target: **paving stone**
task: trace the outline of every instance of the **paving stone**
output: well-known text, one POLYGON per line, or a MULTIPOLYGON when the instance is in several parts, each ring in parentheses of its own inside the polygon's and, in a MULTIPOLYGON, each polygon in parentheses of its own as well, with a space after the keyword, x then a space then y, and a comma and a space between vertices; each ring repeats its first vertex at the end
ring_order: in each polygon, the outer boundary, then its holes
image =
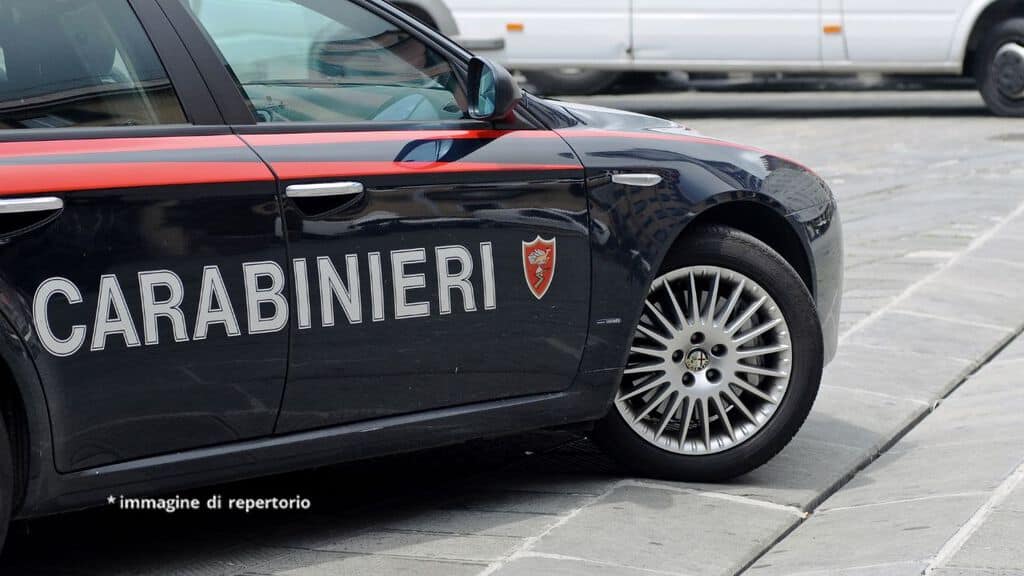
POLYGON ((467 576, 479 573, 487 565, 479 564, 395 557, 380 555, 358 555, 330 552, 301 550, 294 552, 288 556, 272 563, 256 567, 246 574, 271 574, 277 576, 377 576, 381 575, 410 576, 467 576))
POLYGON ((908 286, 934 272, 938 267, 938 263, 927 261, 914 261, 900 257, 868 263, 860 266, 846 268, 846 276, 853 280, 865 280, 864 285, 878 285, 881 278, 884 285, 897 286, 901 288, 908 286))
MULTIPOLYGON (((1020 285, 1024 285, 1024 259, 1019 255, 1024 242, 1017 240, 1011 241, 1018 245, 1018 256, 1012 261, 1005 260, 991 261, 981 256, 990 245, 1006 241, 997 235, 953 265, 936 276, 936 281, 946 285, 974 291, 980 294, 998 294, 1011 298, 1020 294, 1020 285)), ((1007 312, 1020 310, 1021 302, 1004 302, 1007 312)), ((961 313, 971 313, 969 307, 965 306, 961 313)))
MULTIPOLYGON (((601 564, 573 559, 540 557, 526 557, 516 559, 495 572, 495 576, 606 576, 654 576, 659 573, 646 570, 639 570, 624 566, 601 564)), ((678 572, 672 572, 667 574, 678 574, 678 572)))
POLYGON ((995 510, 984 523, 967 541, 947 564, 950 567, 980 568, 1009 570, 1011 569, 1024 570, 1024 511, 995 510))
MULTIPOLYGON (((903 500, 994 490, 1024 459, 1024 444, 1019 440, 945 444, 929 446, 919 446, 909 437, 881 456, 823 504, 820 510, 867 505, 903 500)), ((926 424, 934 415, 926 419, 926 424)))
POLYGON ((983 369, 971 375, 957 391, 956 396, 957 400, 986 396, 998 396, 1008 401, 1024 393, 1024 363, 1018 362, 996 362, 985 365, 983 369))
POLYGON ((1024 429, 1020 415, 1024 413, 1024 380, 1019 376, 1004 374, 1011 365, 988 364, 983 370, 966 381, 926 419, 900 443, 905 446, 922 446, 964 443, 984 443, 996 440, 1014 441, 1024 447, 1024 429))
POLYGON ((1024 321, 1024 301, 1016 294, 1009 294, 991 289, 988 280, 977 279, 975 284, 944 281, 937 279, 914 291, 912 295, 897 305, 894 310, 934 315, 958 321, 979 323, 1007 329, 1014 329, 1024 321))
POLYGON ((659 487, 621 486, 593 505, 585 508, 570 520, 543 537, 533 549, 538 552, 565 555, 603 563, 623 565, 641 569, 699 575, 732 573, 751 560, 759 551, 798 521, 798 516, 787 511, 728 500, 716 499, 659 487))
POLYGON ((862 507, 815 514, 763 556, 747 573, 751 576, 782 575, 787 576, 816 570, 827 571, 929 559, 953 536, 961 524, 967 521, 985 500, 986 496, 965 496, 862 507))
POLYGON ((998 509, 1019 512, 1024 512, 1024 483, 1015 488, 1007 498, 999 505, 998 509))
MULTIPOLYGON (((899 562, 880 564, 850 568, 833 568, 825 570, 812 570, 788 573, 787 576, 920 576, 927 567, 927 562, 921 561, 905 561, 899 562)), ((743 574, 757 574, 764 571, 760 570, 752 570, 743 574)))
POLYGON ((317 547, 318 550, 356 553, 361 554, 382 554, 394 556, 406 556, 423 558, 489 562, 507 555, 520 543, 522 539, 497 536, 462 535, 370 529, 356 535, 334 541, 321 542, 317 547))
POLYGON ((990 352, 1010 335, 1010 331, 956 322, 944 319, 925 317, 892 311, 885 314, 849 336, 846 344, 860 344, 899 351, 973 361, 990 352))
MULTIPOLYGON (((922 354, 894 348, 858 345, 851 342, 842 344, 834 360, 826 369, 823 376, 823 384, 873 392, 928 402, 941 395, 955 382, 963 377, 969 370, 972 359, 962 359, 946 355, 922 354)), ((850 339, 856 338, 856 332, 850 339)))
POLYGON ((558 516, 545 514, 514 513, 472 510, 426 509, 403 514, 397 514, 392 518, 378 523, 382 528, 458 534, 469 534, 497 536, 528 537, 542 532, 558 520, 558 516))
POLYGON ((590 474, 583 471, 577 474, 565 473, 548 473, 534 469, 521 470, 513 468, 503 472, 498 478, 487 478, 485 486, 488 490, 506 490, 531 492, 600 495, 623 477, 624 473, 612 474, 590 474))
MULTIPOLYGON (((1022 239, 1011 234, 1001 234, 986 242, 977 248, 973 254, 976 258, 991 259, 1004 262, 1017 262, 1024 264, 1021 253, 1022 239)), ((1019 229, 1020 224, 1016 221, 1012 226, 1019 229)), ((994 263, 989 265, 995 267, 994 263)))
MULTIPOLYGON (((992 364, 999 364, 1024 361, 1024 337, 1019 336, 1011 342, 999 353, 999 355, 993 359, 992 364)), ((1018 368, 1023 375, 1024 373, 1024 364, 1018 368)))
POLYGON ((519 491, 515 490, 503 491, 492 491, 488 490, 469 493, 459 497, 445 504, 445 508, 460 508, 499 512, 558 515, 565 514, 581 506, 593 498, 591 494, 580 494, 568 493, 519 491))
POLYGON ((786 448, 765 465, 743 476, 717 484, 708 484, 655 481, 650 482, 680 488, 698 490, 739 496, 786 506, 807 509, 815 503, 822 493, 843 478, 866 457, 865 450, 816 441, 808 438, 806 434, 799 434, 786 448))
POLYGON ((954 568, 942 568, 936 569, 930 572, 930 576, 1024 576, 1024 569, 1002 570, 996 569, 974 568, 954 568))
POLYGON ((929 405, 924 402, 876 394, 856 389, 836 387, 829 384, 821 387, 813 409, 797 436, 824 443, 861 449, 873 455, 886 444, 893 435, 910 425, 929 409, 929 405))

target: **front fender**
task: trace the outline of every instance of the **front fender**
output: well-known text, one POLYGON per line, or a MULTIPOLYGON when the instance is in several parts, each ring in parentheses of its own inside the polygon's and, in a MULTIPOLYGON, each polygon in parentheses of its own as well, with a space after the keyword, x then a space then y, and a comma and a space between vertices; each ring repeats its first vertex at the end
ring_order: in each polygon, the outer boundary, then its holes
MULTIPOLYGON (((671 128, 619 132, 580 127, 558 130, 586 166, 592 230, 592 298, 590 334, 580 370, 588 372, 620 368, 625 364, 634 327, 643 308, 643 301, 665 257, 679 236, 705 211, 735 203, 756 204, 770 210, 789 225, 799 240, 811 269, 811 290, 817 298, 822 287, 828 301, 834 300, 839 281, 831 277, 841 273, 841 241, 836 249, 837 228, 833 231, 830 224, 835 212, 831 192, 821 178, 799 163, 759 150, 701 137, 671 128), (613 182, 611 176, 618 172, 655 173, 663 179, 656 187, 624 186, 613 182), (829 249, 815 247, 828 232, 829 249), (818 278, 818 270, 827 269, 827 279, 818 278), (829 260, 824 269, 815 259, 819 258, 829 260)), ((830 325, 823 335, 828 343, 835 328, 830 325)), ((835 345, 827 346, 830 357, 835 345)))

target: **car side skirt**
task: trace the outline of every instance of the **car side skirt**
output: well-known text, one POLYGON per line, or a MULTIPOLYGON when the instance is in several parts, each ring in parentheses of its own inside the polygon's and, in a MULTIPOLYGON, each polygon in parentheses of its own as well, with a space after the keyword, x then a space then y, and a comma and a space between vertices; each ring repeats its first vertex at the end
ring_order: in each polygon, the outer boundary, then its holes
POLYGON ((487 437, 497 437, 542 428, 564 426, 598 419, 608 411, 621 371, 617 369, 580 374, 571 388, 563 392, 534 395, 415 413, 150 457, 64 474, 52 472, 44 475, 33 494, 16 513, 16 518, 27 518, 104 505, 108 496, 142 496, 346 462, 444 446, 487 437))

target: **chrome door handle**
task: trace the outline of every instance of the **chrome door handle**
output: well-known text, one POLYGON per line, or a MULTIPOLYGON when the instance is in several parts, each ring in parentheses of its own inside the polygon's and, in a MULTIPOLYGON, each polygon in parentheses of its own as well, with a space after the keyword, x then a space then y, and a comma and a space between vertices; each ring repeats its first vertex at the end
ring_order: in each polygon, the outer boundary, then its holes
POLYGON ((652 187, 662 183, 662 176, 655 174, 627 173, 622 174, 616 174, 612 175, 611 180, 615 183, 629 186, 646 187, 652 187))
POLYGON ((288 198, 314 198, 335 197, 352 196, 364 193, 364 187, 362 183, 356 182, 332 182, 330 183, 304 184, 290 185, 286 187, 285 193, 288 198))
POLYGON ((63 208, 63 199, 56 197, 34 197, 30 198, 22 198, 6 199, 0 200, 0 214, 11 214, 35 212, 54 211, 59 210, 63 208))

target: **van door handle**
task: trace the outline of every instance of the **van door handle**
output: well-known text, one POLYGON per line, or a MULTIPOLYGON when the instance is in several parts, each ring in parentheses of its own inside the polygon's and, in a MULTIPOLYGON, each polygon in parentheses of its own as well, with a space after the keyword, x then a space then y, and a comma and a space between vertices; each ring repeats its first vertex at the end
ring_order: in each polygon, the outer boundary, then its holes
POLYGON ((285 191, 288 198, 312 198, 345 197, 360 195, 364 192, 364 187, 362 183, 358 182, 331 182, 329 183, 305 184, 297 184, 287 186, 285 191))

